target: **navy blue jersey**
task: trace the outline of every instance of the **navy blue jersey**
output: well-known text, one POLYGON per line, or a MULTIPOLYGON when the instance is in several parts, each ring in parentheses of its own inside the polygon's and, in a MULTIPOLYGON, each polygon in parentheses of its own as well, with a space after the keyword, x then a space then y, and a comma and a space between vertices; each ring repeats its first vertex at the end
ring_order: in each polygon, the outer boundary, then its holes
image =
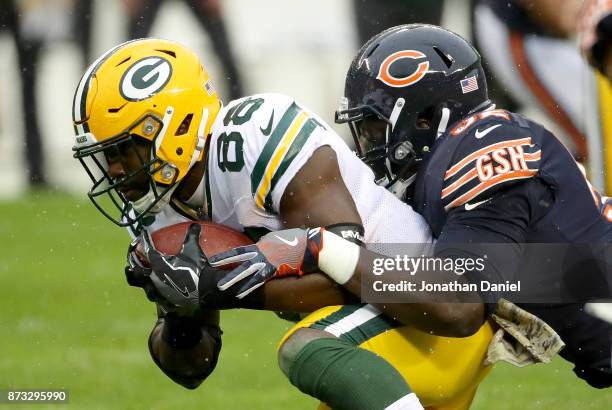
POLYGON ((439 138, 419 171, 414 193, 416 210, 424 216, 432 228, 435 237, 440 237, 449 217, 457 217, 463 213, 478 216, 477 209, 481 209, 514 186, 525 186, 526 199, 533 213, 520 237, 507 232, 504 222, 490 228, 507 234, 518 242, 533 243, 609 243, 612 239, 612 213, 609 198, 603 197, 589 184, 581 167, 557 138, 542 126, 520 115, 501 110, 493 110, 479 113, 463 120, 439 138), (542 191, 542 199, 535 194, 528 195, 528 180, 536 180, 542 191))
MULTIPOLYGON (((474 256, 475 249, 487 249, 490 243, 503 244, 503 252, 490 252, 487 270, 465 274, 472 281, 486 280, 500 283, 526 274, 545 291, 553 290, 562 299, 544 306, 538 298, 513 301, 542 318, 558 332, 567 345, 561 355, 576 364, 575 372, 596 387, 612 386, 612 372, 610 368, 610 325, 583 313, 583 302, 592 298, 610 298, 610 280, 604 254, 612 238, 612 207, 609 199, 596 192, 587 180, 581 167, 557 138, 542 126, 520 115, 501 110, 479 112, 455 125, 438 139, 420 167, 414 189, 414 208, 427 219, 437 240, 436 255, 446 257, 474 256), (558 246, 577 247, 563 254, 563 270, 528 270, 544 255, 531 251, 529 244, 555 244, 545 260, 559 258, 558 246)), ((492 292, 482 296, 484 301, 493 303, 500 297, 510 297, 492 292)))

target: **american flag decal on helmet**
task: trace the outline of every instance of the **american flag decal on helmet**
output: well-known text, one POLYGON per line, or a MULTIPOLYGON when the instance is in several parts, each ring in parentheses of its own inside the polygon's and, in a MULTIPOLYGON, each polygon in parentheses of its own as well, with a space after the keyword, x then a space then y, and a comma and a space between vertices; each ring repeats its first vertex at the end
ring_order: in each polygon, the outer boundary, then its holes
POLYGON ((208 80, 204 85, 204 87, 208 95, 208 96, 212 96, 215 92, 215 90, 210 80, 208 80))
POLYGON ((472 92, 478 90, 478 84, 476 75, 471 77, 467 78, 460 81, 462 92, 464 94, 472 92))

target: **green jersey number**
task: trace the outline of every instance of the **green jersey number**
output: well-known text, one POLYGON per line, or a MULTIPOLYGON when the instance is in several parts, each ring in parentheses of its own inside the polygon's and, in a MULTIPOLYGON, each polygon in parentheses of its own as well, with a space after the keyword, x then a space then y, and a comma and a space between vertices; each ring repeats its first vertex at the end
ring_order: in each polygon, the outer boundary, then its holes
MULTIPOLYGON (((240 172, 244 166, 244 161, 243 150, 244 140, 239 131, 233 131, 228 134, 224 133, 219 136, 217 144, 218 167, 224 172, 240 172)), ((248 97, 246 100, 230 108, 223 120, 223 124, 227 126, 231 124, 241 125, 250 120, 253 114, 265 101, 260 98, 253 99, 248 97)))
POLYGON ((252 99, 253 98, 249 98, 229 109, 223 121, 224 125, 227 126, 231 123, 237 125, 241 125, 250 120, 254 112, 264 103, 264 99, 260 98, 252 99))
POLYGON ((239 132, 232 132, 228 134, 224 133, 220 135, 217 144, 217 149, 218 165, 222 172, 237 172, 241 171, 244 166, 243 147, 243 138, 239 132), (231 149, 233 151, 233 155, 229 154, 231 149), (233 156, 233 159, 229 158, 233 156))

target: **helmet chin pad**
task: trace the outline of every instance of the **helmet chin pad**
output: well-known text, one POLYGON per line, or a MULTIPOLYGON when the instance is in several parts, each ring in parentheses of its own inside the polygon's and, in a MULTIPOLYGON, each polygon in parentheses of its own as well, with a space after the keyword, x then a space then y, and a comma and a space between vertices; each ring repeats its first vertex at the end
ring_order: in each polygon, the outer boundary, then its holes
POLYGON ((170 202, 172 195, 178 186, 178 184, 174 184, 157 194, 154 189, 150 187, 146 194, 138 200, 132 202, 132 207, 137 214, 157 214, 170 202))

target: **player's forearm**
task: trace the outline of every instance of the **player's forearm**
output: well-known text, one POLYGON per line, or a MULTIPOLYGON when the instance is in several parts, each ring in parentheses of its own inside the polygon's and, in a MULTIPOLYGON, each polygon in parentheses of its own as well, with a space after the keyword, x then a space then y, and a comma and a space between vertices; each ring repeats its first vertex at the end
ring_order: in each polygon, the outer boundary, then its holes
POLYGON ((567 37, 575 34, 576 30, 576 23, 578 19, 583 2, 583 0, 519 0, 531 18, 540 24, 550 33, 554 35, 567 37))
MULTIPOLYGON (((393 318, 405 324, 426 332, 443 336, 458 337, 468 336, 476 332, 485 320, 483 303, 466 303, 458 294, 446 293, 441 301, 439 295, 423 291, 411 292, 411 303, 380 303, 374 304, 393 318)), ((373 281, 380 278, 371 274, 374 260, 381 257, 377 254, 362 249, 356 271, 346 287, 351 293, 360 292, 366 287, 373 289, 373 281)), ((392 271, 385 271, 386 280, 390 283, 398 283, 402 281, 413 282, 416 289, 420 288, 423 275, 407 275, 405 271, 392 271)), ((436 272, 427 272, 428 280, 432 282, 436 281, 445 282, 447 277, 435 278, 436 272)), ((473 295, 474 300, 478 295, 473 295)))
POLYGON ((342 288, 325 275, 315 273, 298 277, 289 277, 270 281, 265 284, 264 289, 264 309, 276 311, 287 311, 305 313, 309 313, 326 306, 339 305, 347 303, 347 298, 346 293, 342 291, 342 288))
POLYGON ((391 304, 384 304, 378 303, 374 305, 384 312, 387 316, 392 317, 403 324, 414 327, 424 332, 440 336, 453 337, 467 337, 472 335, 477 332, 484 322, 485 318, 484 308, 482 304, 470 303, 417 303, 409 304, 405 303, 391 304))
MULTIPOLYGON (((409 303, 405 303, 407 294, 388 293, 388 297, 380 294, 385 303, 372 303, 390 316, 406 325, 414 327, 426 332, 444 336, 461 337, 469 336, 477 331, 484 321, 484 307, 482 303, 465 303, 465 298, 451 292, 445 294, 441 300, 438 294, 422 291, 410 292, 409 303)), ((320 260, 320 264, 323 270, 344 286, 352 294, 363 300, 362 289, 374 289, 374 281, 380 281, 380 277, 372 274, 376 259, 382 256, 360 247, 358 259, 352 274, 347 271, 344 279, 338 274, 340 269, 320 260)), ((389 283, 412 283, 413 289, 421 289, 422 275, 407 275, 405 271, 392 270, 385 270, 385 280, 389 283)), ((434 272, 428 272, 428 281, 436 281, 445 282, 447 278, 443 273, 438 275, 434 272)), ((473 300, 479 297, 475 295, 468 295, 473 300)), ((342 254, 350 253, 348 248, 342 254)), ((336 254, 340 254, 341 249, 337 249, 336 254)), ((454 277, 447 279, 458 280, 454 277)))

